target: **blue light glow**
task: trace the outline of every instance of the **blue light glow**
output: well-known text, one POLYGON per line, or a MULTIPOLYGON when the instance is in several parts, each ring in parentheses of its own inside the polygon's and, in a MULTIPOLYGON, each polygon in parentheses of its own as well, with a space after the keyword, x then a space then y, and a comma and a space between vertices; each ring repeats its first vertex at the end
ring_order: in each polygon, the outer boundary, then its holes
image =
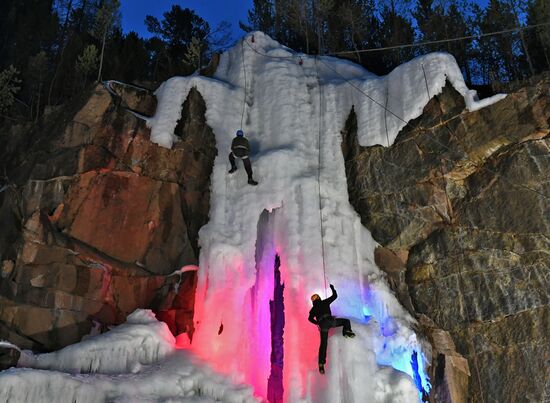
MULTIPOLYGON (((383 351, 377 353, 377 364, 390 366, 399 371, 406 373, 414 382, 419 392, 419 400, 421 400, 423 391, 430 392, 431 386, 426 370, 426 360, 424 354, 417 347, 409 346, 400 346, 396 345, 394 337, 398 330, 398 325, 394 319, 388 315, 388 310, 379 300, 376 291, 371 289, 367 286, 362 288, 361 293, 361 300, 353 301, 347 306, 354 306, 361 309, 359 311, 351 312, 347 312, 350 308, 340 314, 357 319, 361 318, 361 323, 366 324, 373 319, 380 324, 380 332, 384 339, 383 351)), ((347 288, 344 284, 339 284, 339 291, 342 290, 341 295, 356 295, 357 291, 357 284, 349 284, 347 288)))

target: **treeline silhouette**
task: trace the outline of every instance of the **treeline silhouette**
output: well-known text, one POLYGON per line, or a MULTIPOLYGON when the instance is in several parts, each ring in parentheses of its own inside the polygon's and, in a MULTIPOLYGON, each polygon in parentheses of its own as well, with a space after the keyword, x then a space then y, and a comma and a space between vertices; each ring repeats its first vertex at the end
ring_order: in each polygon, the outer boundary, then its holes
MULTIPOLYGON (((242 31, 261 30, 293 49, 310 54, 329 54, 347 52, 338 56, 351 59, 377 74, 383 74, 418 55, 435 51, 446 51, 455 56, 469 84, 484 85, 525 79, 550 68, 550 25, 542 25, 550 22, 550 9, 543 0, 490 0, 485 8, 469 0, 324 0, 254 0, 247 21, 239 23, 242 31), (444 40, 468 36, 475 38, 420 46, 399 46, 429 41, 444 40), (480 34, 517 28, 517 31, 478 38, 480 34), (394 48, 381 51, 363 51, 363 49, 394 48)), ((37 121, 47 107, 65 102, 95 82, 111 78, 133 83, 154 85, 174 75, 187 75, 207 64, 213 53, 222 50, 231 44, 231 27, 225 22, 214 28, 193 11, 176 5, 166 11, 160 20, 151 16, 143 16, 151 37, 143 38, 134 32, 124 34, 121 25, 120 0, 1 0, 0 5, 0 119, 37 121)))

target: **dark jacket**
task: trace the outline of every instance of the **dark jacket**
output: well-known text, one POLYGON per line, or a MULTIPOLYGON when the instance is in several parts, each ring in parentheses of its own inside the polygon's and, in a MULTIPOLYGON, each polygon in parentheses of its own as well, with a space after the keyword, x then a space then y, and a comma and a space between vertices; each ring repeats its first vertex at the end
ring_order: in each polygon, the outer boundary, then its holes
POLYGON ((240 158, 246 157, 249 155, 250 149, 249 143, 247 139, 244 137, 235 137, 232 142, 231 146, 231 150, 234 156, 240 158))
POLYGON ((324 300, 317 300, 313 302, 313 306, 310 310, 308 320, 314 324, 319 325, 326 319, 332 318, 332 314, 330 309, 330 305, 337 297, 337 293, 334 287, 331 286, 332 293, 331 297, 324 300))

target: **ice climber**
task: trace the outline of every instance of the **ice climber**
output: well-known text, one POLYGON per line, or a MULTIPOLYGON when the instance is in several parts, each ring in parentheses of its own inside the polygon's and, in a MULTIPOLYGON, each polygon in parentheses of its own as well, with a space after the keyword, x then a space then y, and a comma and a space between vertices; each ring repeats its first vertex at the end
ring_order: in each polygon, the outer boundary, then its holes
POLYGON ((246 171, 248 176, 248 184, 249 184, 254 186, 258 184, 253 178, 252 166, 249 158, 250 146, 248 140, 244 137, 244 133, 241 129, 236 132, 236 136, 233 140, 231 146, 231 151, 229 155, 229 160, 231 164, 231 169, 229 170, 229 174, 234 173, 237 169, 235 158, 238 158, 242 160, 246 171))
POLYGON ((333 294, 328 298, 322 301, 318 294, 312 294, 311 299, 313 306, 309 313, 308 321, 318 326, 320 333, 320 343, 318 361, 320 374, 324 374, 325 372, 324 366, 326 362, 326 358, 328 337, 328 332, 330 328, 343 326, 343 336, 353 338, 355 335, 351 328, 350 319, 338 318, 331 315, 330 305, 337 297, 337 293, 333 285, 329 284, 333 294))

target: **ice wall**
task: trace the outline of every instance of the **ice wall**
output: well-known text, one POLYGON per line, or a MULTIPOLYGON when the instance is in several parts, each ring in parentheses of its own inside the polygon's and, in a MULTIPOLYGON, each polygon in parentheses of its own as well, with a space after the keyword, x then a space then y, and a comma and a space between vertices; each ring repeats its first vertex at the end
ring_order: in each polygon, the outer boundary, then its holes
POLYGON ((409 62, 385 77, 376 77, 359 66, 330 57, 313 57, 294 53, 260 32, 247 34, 233 49, 223 54, 215 78, 198 77, 174 78, 161 85, 157 93, 159 102, 157 115, 150 121, 152 140, 169 148, 174 140, 173 132, 189 89, 194 85, 204 97, 207 105, 207 122, 215 132, 219 153, 213 170, 210 221, 200 232, 201 254, 195 313, 196 329, 191 349, 238 382, 250 382, 259 396, 266 396, 270 371, 271 337, 269 303, 273 298, 273 258, 278 254, 284 291, 285 316, 283 369, 285 401, 345 402, 401 402, 418 400, 411 360, 414 351, 418 352, 419 377, 423 386, 428 387, 423 346, 411 328, 413 320, 398 303, 374 263, 373 253, 376 244, 349 203, 340 132, 353 104, 358 117, 358 134, 361 145, 390 145, 406 122, 419 116, 430 98, 439 93, 448 79, 463 96, 472 110, 499 99, 477 103, 474 92, 467 89, 453 57, 446 54, 432 54, 409 62), (333 313, 350 318, 358 335, 354 340, 345 340, 337 333, 330 337, 327 375, 321 377, 317 371, 318 330, 307 321, 311 293, 326 295, 325 284, 336 285, 340 297, 333 305, 333 313), (248 186, 242 165, 234 175, 227 175, 230 144, 235 131, 243 128, 253 147, 252 162, 258 187, 248 186), (269 225, 258 224, 263 210, 273 211, 269 225))

